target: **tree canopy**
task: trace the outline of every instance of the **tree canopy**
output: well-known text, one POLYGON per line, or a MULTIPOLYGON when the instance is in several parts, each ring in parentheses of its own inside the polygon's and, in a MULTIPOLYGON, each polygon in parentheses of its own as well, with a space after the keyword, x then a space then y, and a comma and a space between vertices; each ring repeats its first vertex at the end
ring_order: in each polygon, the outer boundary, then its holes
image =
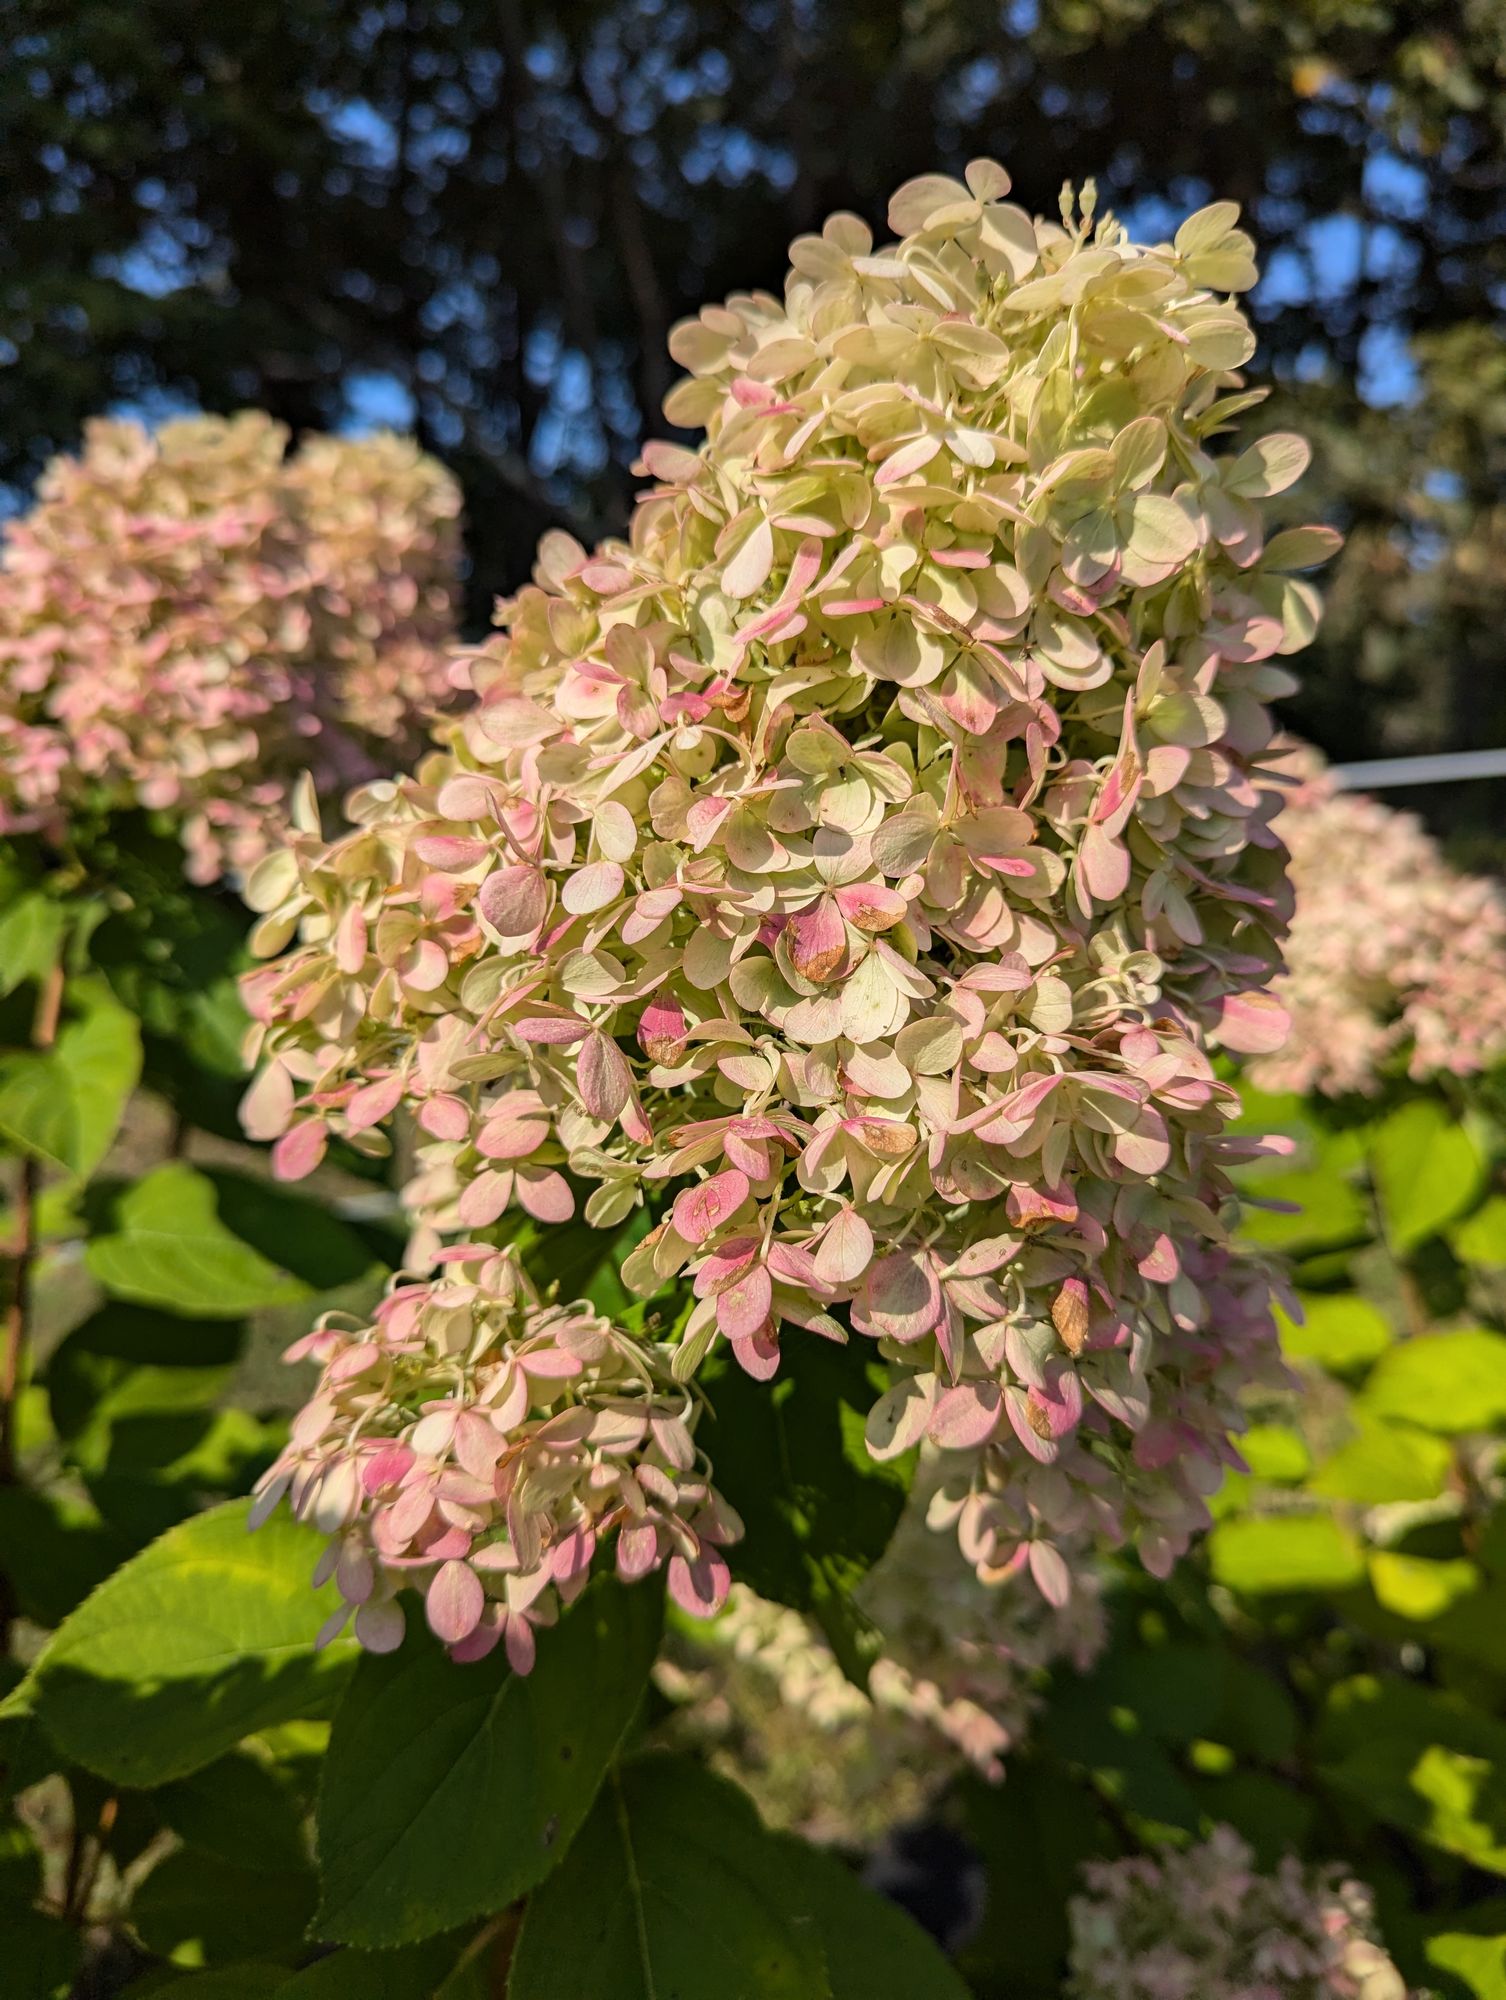
POLYGON ((1303 496, 1350 536, 1294 722, 1338 754, 1477 743, 1506 737, 1506 692, 1486 685, 1506 620, 1502 473, 1506 473, 1506 17, 1492 0, 573 0, 566 9, 524 0, 251 0, 232 10, 185 0, 13 0, 0 31, 0 109, 11 155, 0 228, 0 476, 22 491, 50 450, 75 445, 83 418, 106 407, 263 407, 296 428, 395 420, 456 469, 467 493, 474 623, 526 573, 537 533, 559 521, 588 536, 621 526, 634 485, 630 468, 673 373, 664 342, 673 320, 750 279, 777 283, 787 240, 841 205, 881 222, 883 193, 909 174, 990 153, 1007 161, 1024 204, 1053 213, 1061 181, 1096 176, 1101 198, 1153 234, 1214 195, 1243 204, 1268 274, 1254 302, 1280 417, 1316 435, 1319 464, 1303 496))

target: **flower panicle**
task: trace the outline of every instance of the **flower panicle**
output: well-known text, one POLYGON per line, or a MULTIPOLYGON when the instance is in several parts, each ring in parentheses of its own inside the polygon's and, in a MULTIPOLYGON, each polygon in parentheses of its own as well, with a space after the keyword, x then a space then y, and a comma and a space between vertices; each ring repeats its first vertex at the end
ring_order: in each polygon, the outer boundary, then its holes
POLYGON ((335 1579, 342 1602, 322 1635, 328 1641, 353 1617, 355 1636, 368 1651, 392 1651, 404 1637, 403 1593, 420 1592, 428 1624, 457 1660, 479 1659, 501 1643, 519 1673, 533 1666, 536 1632, 578 1595, 610 1542, 616 1574, 628 1582, 666 1568, 671 1595, 690 1615, 711 1616, 725 1599, 730 1577, 722 1549, 742 1534, 737 1516, 711 1485, 710 1469, 693 1440, 699 1408, 695 1393, 672 1380, 664 1350, 634 1338, 584 1303, 543 1302, 512 1255, 481 1245, 446 1251, 437 1273, 424 1281, 395 1278, 371 1324, 346 1325, 332 1314, 289 1350, 288 1360, 318 1360, 321 1377, 282 1454, 259 1482, 253 1526, 287 1493, 295 1513, 330 1535, 316 1580, 335 1579))
POLYGON ((784 295, 740 294, 674 329, 670 419, 706 430, 699 449, 650 442, 630 533, 591 552, 553 532, 493 637, 454 666, 475 701, 409 775, 356 793, 348 832, 294 839, 251 876, 261 966, 245 983, 256 1077, 244 1113, 290 1178, 315 1168, 331 1135, 379 1152, 395 1116, 415 1127, 413 1260, 521 1213, 547 1226, 574 1214, 605 1230, 646 1208, 651 1226, 622 1269, 640 1295, 682 1281, 694 1298, 675 1365, 687 1377, 714 1346, 766 1380, 792 1338, 870 1340, 892 1375, 866 1433, 880 1459, 929 1440, 955 1467, 935 1510, 987 1578, 1024 1574, 1054 1604, 1067 1600, 1078 1533, 1131 1542, 1159 1573, 1185 1549, 1235 1448, 1243 1388, 1279 1372, 1267 1274, 1232 1247, 1235 1092, 1218 1058, 1279 1044, 1285 1017, 1269 992, 1292 906, 1266 753, 1318 602, 1306 574, 1337 541, 1321 527, 1267 533, 1264 504, 1301 476, 1308 448, 1281 432, 1225 450, 1255 341, 1233 295, 1254 281, 1250 246, 1226 203, 1190 219, 1171 244, 1136 245, 1110 217, 1057 225, 1012 206, 1003 169, 980 160, 961 181, 926 175, 894 196, 887 244, 846 214, 794 244, 784 295))

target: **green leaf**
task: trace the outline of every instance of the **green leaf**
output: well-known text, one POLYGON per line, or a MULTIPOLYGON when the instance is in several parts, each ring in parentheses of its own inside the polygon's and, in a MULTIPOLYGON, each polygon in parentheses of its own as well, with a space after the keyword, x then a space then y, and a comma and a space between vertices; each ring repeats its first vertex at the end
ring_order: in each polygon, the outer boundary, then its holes
POLYGON ((1311 1467, 1311 1454, 1301 1434, 1287 1425, 1263 1424, 1252 1426, 1238 1437, 1237 1444, 1254 1477, 1272 1483, 1293 1484, 1302 1481, 1311 1467))
POLYGON ((372 1947, 413 1942, 505 1906, 544 1877, 582 1822, 644 1690, 660 1632, 663 1599, 649 1586, 628 1588, 603 1578, 553 1628, 540 1633, 536 1669, 525 1678, 511 1672, 501 1647, 480 1663, 457 1667, 421 1627, 393 1655, 363 1658, 335 1718, 318 1809, 318 1850, 324 1890, 318 1934, 340 1942, 372 1947))
POLYGON ((270 1869, 189 1846, 177 1849, 157 1864, 135 1893, 131 1905, 131 1923, 148 1949, 159 1955, 210 1964, 234 1961, 254 1952, 264 1957, 293 1957, 299 1950, 317 1899, 317 1887, 311 1867, 270 1869))
POLYGON ((321 1713, 350 1666, 354 1642, 340 1638, 320 1654, 313 1649, 320 1625, 338 1601, 332 1583, 315 1592, 308 1582, 324 1538, 282 1512, 248 1535, 246 1503, 236 1501, 184 1521, 107 1579, 59 1628, 23 1684, 0 1708, 0 1715, 28 1704, 58 1750, 87 1769, 127 1786, 152 1786, 188 1774, 218 1759, 251 1732, 288 1717, 321 1713))
POLYGON ((1475 2000, 1506 2000, 1506 1899, 1497 1898, 1477 1905, 1460 1914, 1449 1913, 1448 1928, 1435 1931, 1424 1940, 1423 1955, 1429 1967, 1460 1980, 1475 2000))
POLYGON ((145 1308, 112 1301, 66 1336, 47 1363, 46 1386, 54 1425, 74 1461, 92 1470, 105 1464, 113 1425, 141 1417, 171 1415, 203 1410, 223 1394, 244 1341, 244 1327, 224 1321, 189 1321, 145 1308))
POLYGON ((311 1850, 298 1805, 287 1787, 259 1759, 236 1752, 160 1788, 153 1797, 162 1822, 191 1847, 253 1869, 294 1872, 308 1865, 311 1850))
POLYGON ((1469 1129, 1452 1118, 1443 1104, 1426 1097, 1403 1105, 1373 1131, 1370 1143, 1370 1164, 1389 1244, 1396 1254, 1403 1257, 1471 1207, 1478 1196, 1486 1167, 1469 1129))
POLYGON ((39 890, 32 890, 7 903, 0 915, 0 996, 8 995, 27 980, 41 981, 57 962, 68 917, 65 905, 39 890))
POLYGON ((681 1759, 654 1754, 614 1771, 560 1867, 529 1900, 513 1959, 508 2000, 671 2000, 837 2000, 827 1974, 818 1926, 806 1911, 803 1887, 787 1842, 767 1834, 743 1792, 681 1759))
POLYGON ((913 1465, 908 1458, 880 1464, 868 1453, 863 1432, 869 1408, 887 1385, 883 1367, 871 1360, 866 1346, 810 1338, 787 1344, 780 1373, 771 1384, 755 1382, 734 1365, 725 1365, 706 1379, 713 1417, 703 1430, 719 1489, 740 1513, 748 1531, 731 1558, 738 1573, 759 1594, 817 1617, 848 1677, 863 1687, 877 1647, 872 1628, 852 1601, 851 1592, 886 1548, 903 1507, 913 1465))
POLYGON ((1396 1338, 1390 1325, 1378 1308, 1353 1291, 1336 1294, 1298 1294, 1305 1315, 1300 1326, 1277 1307, 1276 1315, 1283 1352, 1289 1359, 1310 1360, 1329 1370, 1343 1373, 1366 1365, 1386 1351, 1396 1338))
POLYGON ((1492 1269, 1506 1268, 1506 1195, 1493 1194, 1471 1215, 1448 1231, 1448 1241, 1458 1257, 1466 1263, 1492 1269))
POLYGON ((22 1613, 47 1628, 58 1624, 135 1551, 129 1538, 103 1519, 88 1500, 62 1491, 44 1492, 29 1486, 0 1487, 0 1566, 17 1593, 22 1613))
POLYGON ((982 1920, 961 1954, 962 1970, 981 1993, 1025 2000, 1058 2000, 1069 1946, 1068 1900, 1081 1890, 1080 1867, 1085 1860, 1112 1856, 1118 1849, 1106 1815, 1088 1787, 1071 1780, 1058 1764, 1028 1751, 1011 1761, 1006 1781, 997 1787, 968 1774, 957 1791, 964 1833, 981 1856, 988 1876, 982 1920))
POLYGON ((65 2000, 75 1990, 74 1981, 80 1969, 80 1938, 77 1929, 37 1909, 23 1907, 0 1912, 6 2000, 65 2000))
POLYGON ((1478 1327, 1426 1335, 1397 1344, 1379 1361, 1362 1390, 1361 1405, 1371 1414, 1402 1419, 1433 1432, 1451 1434, 1490 1430, 1506 1418, 1506 1337, 1478 1327))
POLYGON ((320 1241, 335 1240, 345 1252, 345 1262, 321 1274, 323 1284, 334 1285, 370 1266, 360 1240, 309 1202, 280 1197, 231 1175, 208 1176, 179 1161, 157 1169, 115 1197, 111 1226, 88 1243, 86 1258, 92 1276, 112 1296, 204 1318, 238 1318, 263 1307, 301 1302, 315 1289, 307 1275, 295 1275, 295 1265, 310 1268, 301 1235, 311 1231, 320 1241), (277 1241, 273 1204, 282 1219, 282 1240, 277 1241), (252 1243, 252 1223, 262 1243, 252 1243))
POLYGON ((332 1953, 294 1975, 279 1989, 278 2000, 437 2000, 453 1991, 451 1983, 464 1948, 454 1937, 444 1937, 401 1949, 374 1953, 345 1948, 332 1953))
POLYGON ((112 998, 103 983, 80 982, 69 998, 84 1007, 80 1018, 67 1021, 50 1051, 17 1053, 0 1066, 0 1134, 15 1146, 81 1179, 94 1172, 113 1142, 130 1095, 139 1078, 141 1063, 140 1035, 134 1018, 112 998))
POLYGON ((1364 1578, 1364 1556, 1357 1539, 1326 1514, 1234 1518, 1219 1523, 1210 1537, 1211 1568, 1216 1581, 1246 1595, 1347 1589, 1364 1578))
POLYGON ((1325 1170, 1262 1174, 1243 1185, 1247 1201, 1256 1198, 1294 1205, 1295 1213, 1281 1213, 1247 1206, 1240 1217, 1240 1232, 1247 1240, 1266 1248, 1294 1251, 1312 1246, 1362 1242, 1372 1233, 1369 1218, 1358 1190, 1347 1181, 1325 1170))
POLYGON ((1309 1492, 1368 1505, 1433 1498, 1443 1491, 1454 1456, 1449 1446, 1440 1439, 1409 1424, 1370 1419, 1360 1411, 1358 1434, 1326 1460, 1307 1484, 1309 1492))
POLYGON ((935 1943, 904 1910, 868 1889, 853 1871, 829 1851, 785 1836, 795 1907, 812 1919, 823 1948, 832 2000, 968 2000, 968 1988, 935 1943))
POLYGON ((1377 1818, 1422 1841, 1498 1874, 1506 1874, 1506 1726, 1455 1697, 1398 1680, 1382 1682, 1366 1675, 1340 1684, 1331 1694, 1315 1745, 1322 1779, 1377 1818))
POLYGON ((1368 1561, 1371 1585, 1379 1604, 1394 1615, 1416 1621, 1432 1621, 1481 1586, 1481 1573, 1468 1559, 1432 1560, 1393 1551, 1372 1551, 1368 1561))
POLYGON ((285 1967, 248 1962, 157 1983, 158 1975, 149 1975, 153 1982, 149 1987, 138 1980, 127 1991, 125 2000, 131 2000, 137 1993, 168 1994, 175 2000, 277 2000, 290 1976, 285 1967))

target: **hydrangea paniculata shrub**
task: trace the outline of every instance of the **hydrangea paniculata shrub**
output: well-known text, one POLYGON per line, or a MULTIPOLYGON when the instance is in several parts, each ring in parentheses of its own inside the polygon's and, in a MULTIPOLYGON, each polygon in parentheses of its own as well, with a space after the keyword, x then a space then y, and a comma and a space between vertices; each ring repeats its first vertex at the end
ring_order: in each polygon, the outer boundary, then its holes
POLYGON ((1371 1893, 1336 1868, 1308 1869, 1288 1855, 1272 1875, 1256 1872, 1251 1851, 1231 1828, 1219 1827, 1208 1840, 1180 1853, 1084 1865, 1088 1893, 1069 1903, 1073 1939, 1067 2000, 1408 2000, 1405 1983, 1375 1936, 1371 1893))
POLYGON ((1310 757, 1276 824, 1290 854, 1297 904, 1278 992, 1292 1019, 1286 1046, 1251 1065, 1252 1080, 1271 1091, 1373 1094, 1386 1073, 1404 1073, 1415 1081, 1478 1074, 1506 1056, 1506 903, 1497 884, 1453 870, 1416 817, 1337 788, 1310 757))
POLYGON ((137 806, 168 812, 180 827, 194 881, 246 870, 278 841, 292 783, 305 771, 331 797, 414 755, 428 717, 447 697, 459 568, 459 489, 440 465, 398 437, 310 439, 290 458, 287 431, 262 414, 174 421, 153 434, 131 421, 91 423, 81 456, 56 458, 43 476, 34 510, 6 526, 0 564, 0 831, 56 834, 83 815, 137 806))
POLYGON ((722 1606, 730 1579, 720 1549, 742 1532, 736 1515, 714 1491, 693 1441, 698 1399, 669 1374, 669 1352, 626 1337, 587 1305, 545 1305, 510 1253, 472 1244, 444 1252, 436 1275, 423 1283, 397 1279, 368 1327, 329 1314, 287 1356, 321 1363, 320 1385, 293 1424, 290 1442, 259 1484, 254 1522, 290 1490, 294 1511, 331 1535, 319 1580, 333 1574, 344 1604, 321 1637, 332 1638, 354 1612, 354 1632, 367 1650, 386 1652, 401 1644, 405 1620, 396 1592, 405 1581, 422 1583, 428 1623, 458 1660, 480 1659, 501 1641, 519 1673, 532 1669, 536 1626, 550 1623, 587 1580, 599 1536, 614 1528, 616 1570, 630 1580, 667 1566, 670 1593, 692 1615, 708 1615, 722 1606))
POLYGON ((1235 302, 1256 271, 1232 205, 1212 206, 1156 247, 1065 198, 1059 223, 1010 205, 1004 170, 980 160, 962 182, 926 175, 895 195, 883 246, 850 214, 795 242, 784 295, 740 294, 675 329, 671 420, 706 427, 699 449, 650 443, 629 536, 588 553, 563 533, 544 538, 532 584, 499 610, 501 631, 458 669, 476 704, 411 776, 363 790, 339 839, 304 832, 251 879, 263 967, 246 982, 259 1070, 245 1113, 289 1177, 314 1168, 332 1131, 370 1147, 399 1110, 417 1123, 414 1261, 519 1211, 547 1225, 574 1213, 607 1230, 647 1203, 653 1225, 622 1273, 645 1296, 680 1281, 694 1297, 673 1367, 687 1380, 717 1342, 758 1379, 774 1375, 787 1340, 872 1341, 893 1375, 867 1426, 879 1458, 930 1438, 951 1466, 932 1509, 987 1581, 1027 1573, 1055 1605, 1072 1589, 1064 1548, 1101 1534, 1164 1573, 1206 1518, 1249 1384, 1279 1375, 1266 1275, 1230 1248, 1233 1092, 1213 1054, 1274 1047, 1284 1022, 1268 992, 1291 902, 1263 764, 1289 656, 1310 639, 1327 530, 1264 534, 1261 502, 1298 479, 1309 453, 1289 434, 1223 449, 1255 340, 1235 302))

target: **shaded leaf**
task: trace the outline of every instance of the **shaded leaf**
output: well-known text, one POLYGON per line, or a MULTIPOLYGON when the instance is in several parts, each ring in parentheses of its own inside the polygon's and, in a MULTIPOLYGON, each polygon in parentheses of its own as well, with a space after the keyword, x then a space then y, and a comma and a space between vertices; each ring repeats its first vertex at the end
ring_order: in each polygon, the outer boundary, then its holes
POLYGON ((316 1532, 279 1513, 253 1535, 246 1532, 246 1504, 237 1500, 182 1522, 108 1578, 59 1628, 18 1692, 0 1706, 0 1714, 29 1705, 58 1750, 87 1769, 124 1785, 155 1785, 190 1773, 219 1758, 249 1733, 285 1718, 322 1712, 348 1669, 354 1642, 339 1640, 320 1655, 313 1652, 316 1633, 336 1601, 333 1584, 314 1592, 308 1581, 323 1541, 316 1532))
POLYGON ((809 1913, 789 1842, 767 1834, 744 1793, 686 1761, 656 1754, 615 1770, 560 1868, 530 1899, 514 1955, 508 2000, 581 2000, 586 1994, 628 2000, 834 2000, 818 1926, 809 1913))
POLYGON ((583 1820, 643 1692, 658 1640, 662 1601, 652 1588, 601 1581, 539 1639, 537 1665, 526 1678, 511 1672, 501 1647, 479 1663, 456 1666, 424 1628, 412 1629, 402 1649, 388 1656, 363 1658, 335 1718, 318 1809, 318 1850, 324 1893, 318 1923, 321 1936, 373 1947, 416 1941, 506 1905, 538 1882, 556 1861, 583 1820))

